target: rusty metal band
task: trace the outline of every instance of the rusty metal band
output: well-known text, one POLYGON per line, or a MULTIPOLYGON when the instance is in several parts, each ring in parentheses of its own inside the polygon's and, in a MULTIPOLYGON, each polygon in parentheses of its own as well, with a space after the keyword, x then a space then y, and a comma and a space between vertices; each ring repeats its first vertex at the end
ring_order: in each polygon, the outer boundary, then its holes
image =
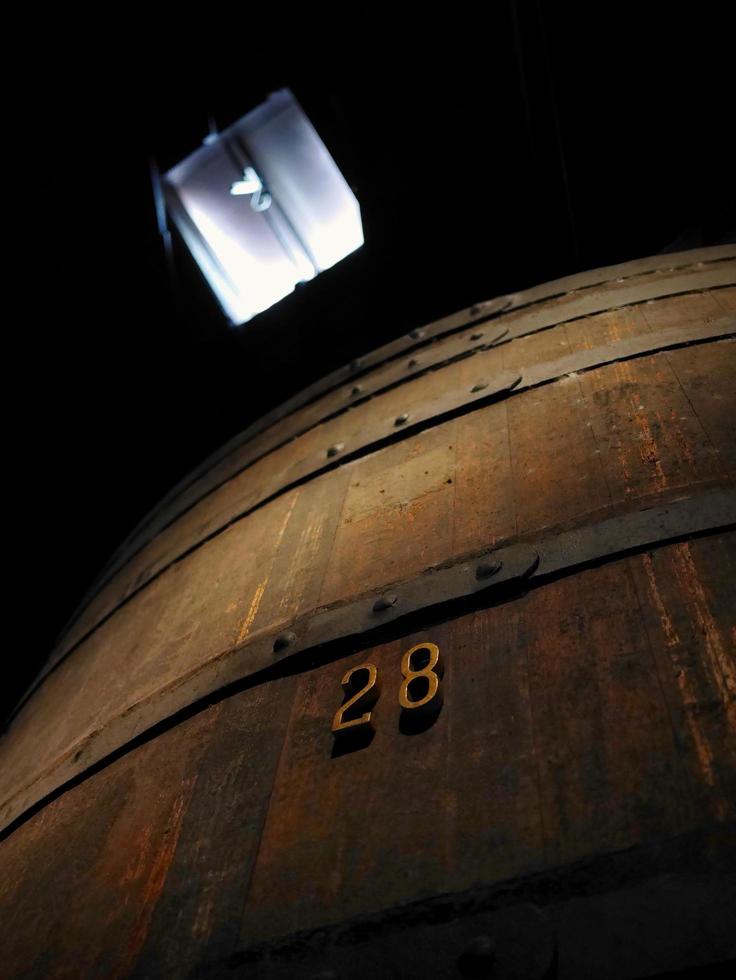
POLYGON ((736 242, 727 244, 675 253, 663 253, 619 264, 581 272, 529 288, 518 293, 508 294, 513 302, 512 310, 558 297, 565 294, 598 287, 606 283, 615 281, 620 282, 626 279, 658 272, 672 272, 689 267, 736 258, 736 242))
MULTIPOLYGON (((421 344, 472 325, 490 317, 513 312, 569 293, 660 271, 675 272, 702 264, 715 263, 736 258, 736 243, 699 250, 653 256, 613 266, 590 270, 514 293, 507 294, 475 304, 412 331, 368 353, 341 370, 351 372, 346 380, 351 380, 361 372, 404 354, 421 344)), ((326 384, 340 372, 335 372, 312 387, 326 384)), ((332 387, 343 382, 328 384, 332 387)))
MULTIPOLYGON (((154 537, 207 496, 265 456, 321 424, 346 412, 367 400, 427 373, 451 365, 460 359, 481 353, 500 343, 602 312, 600 297, 588 297, 568 313, 575 312, 561 321, 556 311, 542 310, 530 321, 504 328, 502 320, 478 329, 468 337, 461 337, 427 348, 405 365, 400 362, 382 383, 351 386, 324 414, 302 422, 297 414, 290 416, 280 428, 272 430, 268 441, 254 444, 224 469, 212 469, 200 479, 194 479, 176 498, 174 511, 163 508, 141 529, 129 538, 126 545, 118 549, 81 604, 80 609, 136 554, 154 537)), ((690 292, 695 278, 705 289, 731 284, 736 278, 736 269, 722 268, 708 275, 708 283, 703 283, 702 275, 680 279, 680 284, 689 287, 683 292, 690 292)), ((629 292, 618 296, 631 301, 609 309, 648 302, 648 291, 637 287, 634 300, 629 292)))
POLYGON ((243 946, 224 957, 203 963, 196 972, 197 980, 216 980, 246 974, 265 980, 309 980, 348 977, 352 980, 374 980, 378 977, 491 977, 495 980, 543 980, 600 977, 603 963, 606 977, 692 978, 715 979, 731 975, 721 967, 735 958, 733 922, 736 917, 736 824, 732 820, 701 830, 689 831, 665 840, 640 842, 630 849, 600 853, 578 861, 430 897, 356 916, 331 924, 243 946), (492 939, 492 956, 478 937, 492 939), (634 930, 645 942, 626 942, 634 930), (555 962, 565 964, 560 974, 555 962))
MULTIPOLYGON (((662 270, 675 272, 693 266, 719 263, 736 257, 736 246, 731 244, 667 255, 660 255, 581 273, 535 287, 528 290, 476 304, 426 326, 418 328, 335 371, 309 386, 256 421, 221 447, 171 489, 131 532, 112 557, 106 569, 128 548, 162 511, 190 486, 233 452, 277 423, 336 388, 349 383, 351 392, 357 379, 361 378, 370 370, 425 346, 433 341, 505 313, 519 310, 561 295, 662 270)), ((646 284, 650 289, 641 300, 628 299, 611 307, 592 308, 594 313, 666 295, 646 284)), ((717 275, 713 286, 730 284, 734 277, 717 275)), ((685 289, 671 290, 667 295, 693 290, 693 285, 685 289)), ((590 307, 590 297, 580 297, 584 308, 590 307)), ((576 313, 571 319, 591 313, 576 313)), ((521 336, 525 333, 516 331, 512 336, 521 336)))
MULTIPOLYGON (((661 283, 644 282, 629 289, 616 291, 613 304, 610 296, 590 295, 581 297, 560 316, 560 311, 553 308, 530 312, 510 329, 506 329, 502 319, 489 325, 504 331, 508 340, 590 315, 688 292, 731 285, 736 281, 736 273, 733 268, 716 266, 688 276, 680 276, 676 284, 664 289, 661 283)), ((300 394, 242 432, 207 460, 172 490, 156 509, 156 514, 235 451, 282 420, 287 421, 276 429, 271 438, 254 449, 244 465, 250 465, 262 456, 305 431, 293 413, 316 399, 300 394)), ((376 367, 403 354, 417 351, 416 364, 406 366, 401 379, 407 381, 430 368, 455 359, 455 352, 443 359, 442 350, 430 353, 432 342, 471 325, 472 321, 463 320, 462 324, 450 330, 430 332, 428 327, 412 332, 415 338, 408 345, 403 338, 393 344, 403 346, 390 357, 383 358, 370 367, 376 367)), ((346 411, 363 398, 372 396, 393 385, 375 387, 367 377, 356 384, 357 374, 351 377, 325 385, 319 396, 350 381, 342 397, 342 403, 346 411), (356 396, 355 387, 361 389, 356 396)), ((151 513, 128 538, 132 541, 151 523, 155 515, 151 513)), ((475 344, 475 350, 484 350, 486 343, 475 344)), ((480 320, 487 320, 490 314, 486 313, 480 320)))
MULTIPOLYGON (((340 368, 299 392, 237 435, 208 458, 193 472, 201 474, 240 446, 285 417, 334 388, 354 381, 369 370, 424 346, 430 342, 499 315, 513 311, 575 291, 663 270, 674 272, 693 266, 715 263, 736 258, 736 243, 701 249, 649 257, 621 264, 583 272, 521 291, 478 303, 424 326, 415 329, 340 368)), ((183 482, 166 497, 172 500, 183 488, 183 482)))
POLYGON ((523 377, 509 371, 490 379, 481 377, 471 389, 447 391, 418 407, 397 426, 398 419, 386 419, 379 435, 372 434, 353 445, 344 445, 339 452, 331 453, 328 445, 319 457, 306 459, 301 466, 292 468, 289 481, 275 488, 247 509, 230 514, 184 547, 165 553, 132 582, 122 586, 120 598, 80 637, 61 643, 32 687, 31 692, 44 676, 122 606, 170 567, 234 524, 282 495, 325 473, 441 423, 467 414, 496 400, 551 383, 567 376, 595 369, 616 362, 654 354, 686 346, 732 338, 736 332, 736 314, 726 314, 707 323, 652 333, 622 340, 604 347, 588 349, 530 368, 523 377))
POLYGON ((297 617, 285 631, 266 630, 230 648, 134 704, 120 704, 120 714, 104 723, 100 729, 74 742, 45 772, 0 805, 0 830, 17 820, 27 809, 157 724, 212 695, 250 677, 267 681, 275 670, 303 669, 306 655, 308 668, 340 655, 340 645, 348 641, 365 647, 388 626, 410 620, 416 629, 417 616, 449 618, 470 601, 484 605, 511 597, 520 589, 543 584, 561 574, 687 538, 736 528, 736 486, 729 484, 651 507, 617 514, 600 521, 490 549, 481 550, 459 560, 432 567, 414 577, 332 607, 316 608, 297 617))
POLYGON ((353 447, 347 446, 337 457, 329 457, 326 453, 317 459, 306 461, 302 472, 295 473, 291 482, 278 488, 245 511, 234 513, 184 548, 164 555, 157 564, 150 565, 145 575, 134 583, 122 584, 120 597, 80 635, 69 634, 57 647, 16 708, 16 712, 45 678, 70 654, 123 606, 168 569, 232 525, 283 494, 339 466, 362 457, 442 422, 471 412, 497 399, 547 384, 566 376, 597 368, 618 361, 631 359, 685 346, 729 338, 736 332, 736 315, 728 314, 709 323, 630 338, 599 348, 581 351, 531 369, 524 377, 508 373, 489 380, 481 377, 471 391, 447 392, 424 406, 424 411, 417 411, 398 428, 393 420, 387 420, 382 438, 373 438, 353 447))

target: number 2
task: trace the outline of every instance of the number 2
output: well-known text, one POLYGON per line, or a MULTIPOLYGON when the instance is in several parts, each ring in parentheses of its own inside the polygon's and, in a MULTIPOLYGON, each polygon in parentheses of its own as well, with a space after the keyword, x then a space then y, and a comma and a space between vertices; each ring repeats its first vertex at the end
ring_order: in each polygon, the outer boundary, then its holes
POLYGON ((368 678, 366 684, 344 703, 340 706, 335 714, 332 727, 332 734, 336 736, 349 732, 353 732, 364 725, 372 729, 371 716, 371 709, 356 718, 344 720, 344 713, 362 701, 364 707, 371 708, 376 702, 380 694, 380 682, 376 665, 369 663, 364 663, 350 669, 343 676, 341 684, 347 695, 353 686, 351 682, 353 676, 359 672, 367 672, 368 678))

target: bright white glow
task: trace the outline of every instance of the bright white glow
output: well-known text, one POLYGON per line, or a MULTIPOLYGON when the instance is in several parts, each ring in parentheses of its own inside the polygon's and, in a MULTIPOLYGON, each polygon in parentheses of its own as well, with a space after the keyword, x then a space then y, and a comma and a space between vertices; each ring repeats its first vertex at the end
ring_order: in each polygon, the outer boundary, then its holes
POLYGON ((242 323, 291 293, 297 283, 308 281, 359 248, 364 242, 359 204, 313 127, 289 91, 281 90, 166 174, 167 205, 180 232, 232 323, 242 323))
POLYGON ((225 232, 199 207, 191 205, 190 216, 222 267, 228 282, 228 306, 235 312, 234 320, 244 322, 257 313, 265 310, 292 292, 299 278, 295 265, 278 257, 271 261, 261 261, 239 241, 225 232))
POLYGON ((261 190, 263 185, 255 170, 251 167, 245 167, 243 171, 243 179, 233 183, 230 188, 230 194, 236 196, 253 194, 261 190))
POLYGON ((340 215, 328 224, 316 228, 312 230, 310 241, 311 251, 317 260, 320 270, 329 268, 362 246, 364 242, 362 227, 359 216, 348 213, 340 215))
POLYGON ((263 184, 253 167, 245 167, 243 171, 243 179, 233 183, 230 187, 230 195, 235 196, 241 196, 250 195, 250 207, 257 212, 263 212, 271 206, 272 200, 271 195, 264 189, 263 184))

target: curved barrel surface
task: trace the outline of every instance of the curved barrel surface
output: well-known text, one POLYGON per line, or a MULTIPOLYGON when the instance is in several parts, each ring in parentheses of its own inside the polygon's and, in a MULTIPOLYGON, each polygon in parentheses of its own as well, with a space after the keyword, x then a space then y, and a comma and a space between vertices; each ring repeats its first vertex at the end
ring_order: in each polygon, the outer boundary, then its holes
POLYGON ((57 976, 317 976, 470 976, 490 956, 499 977, 637 977, 716 963, 731 956, 736 792, 735 538, 736 512, 736 247, 724 246, 597 270, 469 308, 374 352, 297 397, 214 455, 144 520, 117 553, 63 636, 0 742, 0 892, 11 938, 0 975, 57 976), (651 937, 646 951, 614 938, 643 930, 651 937))

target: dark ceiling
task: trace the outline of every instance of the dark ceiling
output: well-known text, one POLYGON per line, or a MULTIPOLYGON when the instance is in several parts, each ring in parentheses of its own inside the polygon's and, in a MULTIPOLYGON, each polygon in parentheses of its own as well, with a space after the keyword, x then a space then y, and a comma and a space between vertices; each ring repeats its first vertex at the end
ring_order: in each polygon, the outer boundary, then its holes
POLYGON ((483 17, 447 7, 414 22, 398 23, 395 13, 368 6, 335 32, 326 11, 308 23, 289 22, 274 11, 208 7, 186 41, 152 30, 146 22, 72 25, 47 25, 43 46, 29 40, 24 84, 28 95, 21 143, 30 189, 24 217, 32 261, 21 320, 29 343, 20 368, 27 419, 24 494, 35 531, 30 574, 35 627, 3 694, 9 707, 32 676, 76 602, 119 541, 167 488, 238 429, 312 380, 382 342, 465 305, 575 271, 663 251, 734 239, 731 60, 728 25, 712 21, 715 5, 691 5, 687 15, 672 4, 567 4, 508 0, 489 5, 483 17), (165 169, 193 150, 207 132, 208 116, 224 127, 282 85, 294 90, 362 204, 365 248, 240 329, 229 328, 179 241, 171 275, 157 233, 149 179, 151 156, 165 169))

